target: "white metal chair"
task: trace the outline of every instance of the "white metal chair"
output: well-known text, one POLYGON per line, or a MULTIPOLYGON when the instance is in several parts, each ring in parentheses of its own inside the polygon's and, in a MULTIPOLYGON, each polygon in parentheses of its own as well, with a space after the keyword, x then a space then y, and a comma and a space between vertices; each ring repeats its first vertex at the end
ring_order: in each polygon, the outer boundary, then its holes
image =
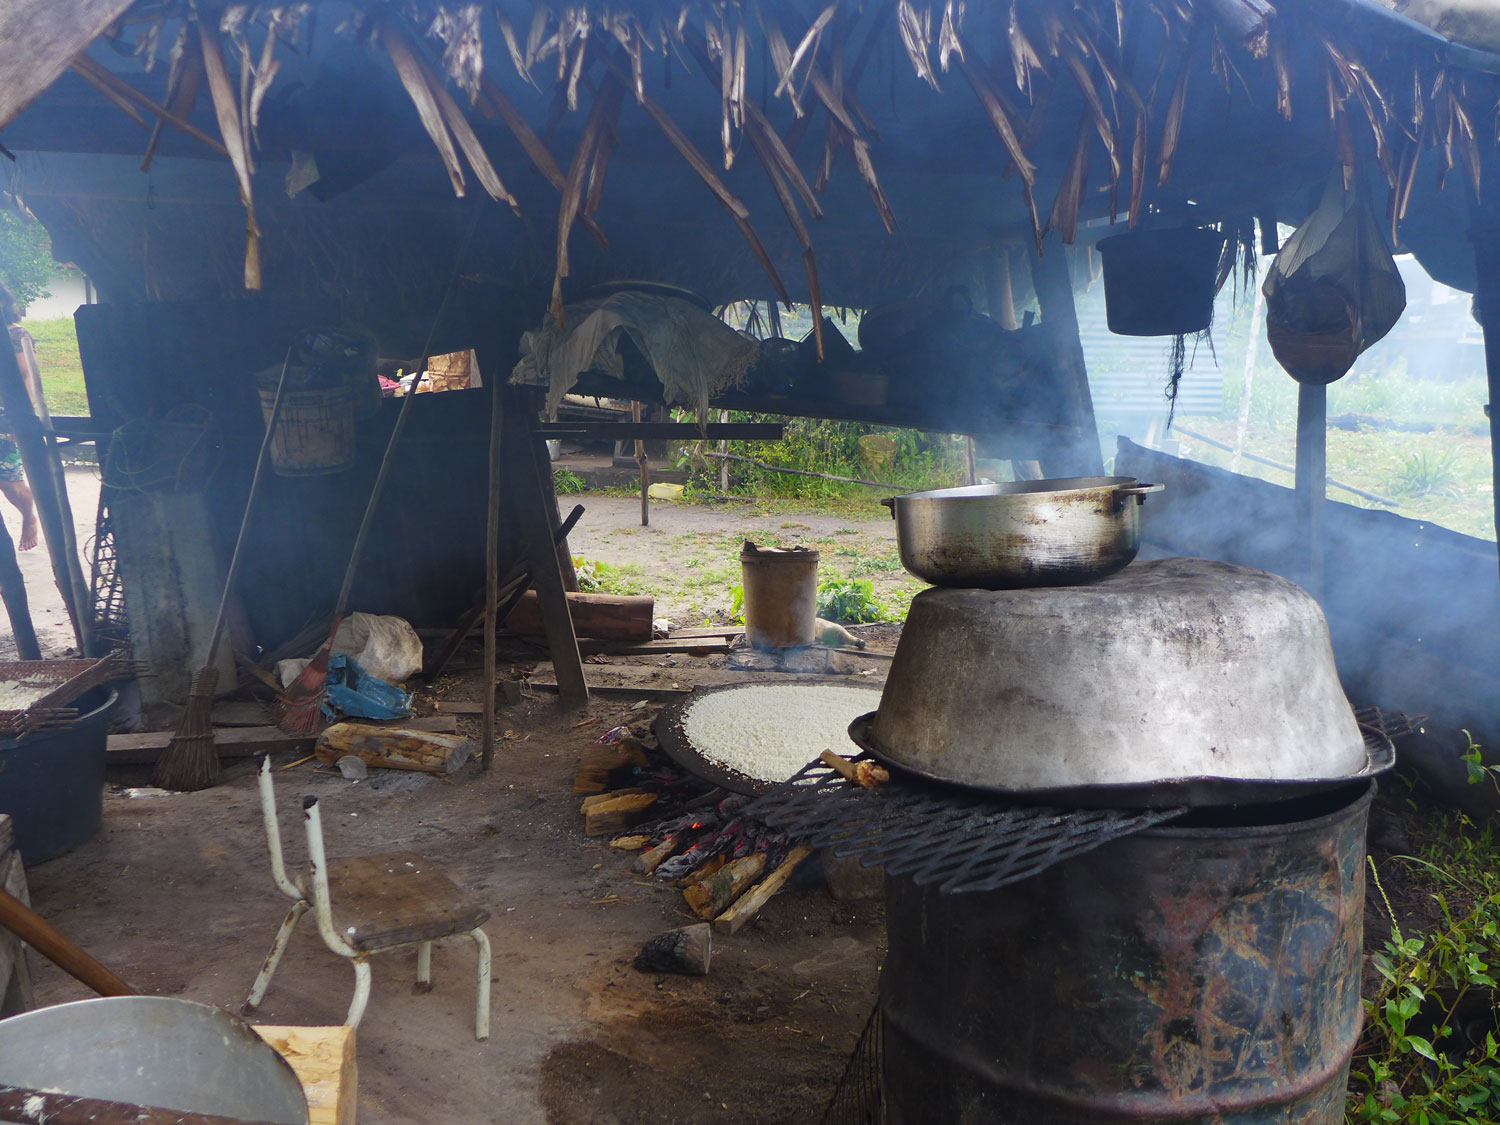
POLYGON ((417 989, 431 990, 431 951, 433 940, 467 934, 478 946, 478 986, 475 1037, 483 1041, 489 1034, 491 955, 490 942, 481 927, 490 913, 472 902, 449 878, 418 854, 400 852, 327 862, 317 798, 307 797, 303 804, 310 871, 295 881, 288 877, 284 864, 269 755, 259 769, 259 788, 273 878, 278 888, 293 901, 242 1011, 253 1013, 261 1003, 298 922, 311 908, 320 936, 331 951, 354 962, 355 990, 345 1024, 357 1027, 368 1001, 371 985, 370 956, 375 953, 417 947, 417 989))

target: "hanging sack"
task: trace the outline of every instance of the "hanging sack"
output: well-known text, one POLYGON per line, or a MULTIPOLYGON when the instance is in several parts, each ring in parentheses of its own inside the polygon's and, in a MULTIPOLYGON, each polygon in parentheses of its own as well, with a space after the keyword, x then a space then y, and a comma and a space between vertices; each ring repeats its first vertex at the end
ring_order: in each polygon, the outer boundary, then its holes
POLYGON ((1319 206, 1285 243, 1270 270, 1262 288, 1267 301, 1267 333, 1273 353, 1284 369, 1301 383, 1328 384, 1344 376, 1361 353, 1384 336, 1394 326, 1405 306, 1405 286, 1380 226, 1365 197, 1359 180, 1346 189, 1341 171, 1334 172, 1319 206))

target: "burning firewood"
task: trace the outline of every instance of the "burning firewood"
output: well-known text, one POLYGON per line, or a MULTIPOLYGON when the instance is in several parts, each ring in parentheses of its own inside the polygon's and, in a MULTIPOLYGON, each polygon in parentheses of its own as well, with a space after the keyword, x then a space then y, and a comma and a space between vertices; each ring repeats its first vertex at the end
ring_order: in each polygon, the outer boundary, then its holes
POLYGON ((782 888, 799 866, 812 852, 813 848, 799 844, 789 852, 786 858, 773 873, 731 905, 714 919, 714 927, 722 933, 734 934, 755 917, 763 905, 782 888))
POLYGON ((647 942, 634 961, 635 967, 642 972, 661 973, 679 973, 687 975, 704 975, 708 974, 711 957, 712 933, 708 923, 699 923, 658 935, 647 942))
POLYGON ((680 844, 682 835, 679 831, 669 834, 660 842, 643 852, 635 861, 635 870, 645 874, 653 874, 661 863, 671 856, 680 844))
POLYGON ((712 921, 738 898, 764 871, 767 860, 766 852, 757 852, 728 863, 716 874, 684 891, 684 897, 688 905, 698 917, 712 921))
POLYGON ((825 750, 820 755, 820 760, 849 781, 866 788, 872 788, 890 781, 890 772, 883 767, 868 761, 853 762, 830 750, 825 750))

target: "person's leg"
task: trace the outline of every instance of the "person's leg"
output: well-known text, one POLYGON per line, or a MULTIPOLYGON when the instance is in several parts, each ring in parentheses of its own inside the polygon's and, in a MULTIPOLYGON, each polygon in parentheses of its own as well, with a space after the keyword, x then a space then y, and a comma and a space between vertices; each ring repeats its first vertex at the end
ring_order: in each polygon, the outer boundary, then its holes
POLYGON ((38 520, 32 493, 24 478, 19 452, 14 442, 7 438, 0 437, 0 493, 21 512, 23 521, 21 533, 17 547, 23 551, 30 550, 38 545, 38 520))

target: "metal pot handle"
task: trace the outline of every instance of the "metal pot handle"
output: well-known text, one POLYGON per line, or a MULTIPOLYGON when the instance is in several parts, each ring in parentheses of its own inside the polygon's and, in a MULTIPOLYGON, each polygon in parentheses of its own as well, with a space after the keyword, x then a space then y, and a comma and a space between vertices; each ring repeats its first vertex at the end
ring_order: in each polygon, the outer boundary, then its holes
POLYGON ((1132 485, 1124 485, 1115 489, 1114 493, 1122 506, 1125 497, 1134 496, 1138 504, 1142 504, 1145 495, 1164 490, 1165 485, 1160 483, 1149 483, 1142 482, 1132 485))
POLYGON ((892 519, 896 519, 896 511, 894 506, 896 498, 892 497, 882 498, 879 503, 889 509, 891 513, 892 519))

